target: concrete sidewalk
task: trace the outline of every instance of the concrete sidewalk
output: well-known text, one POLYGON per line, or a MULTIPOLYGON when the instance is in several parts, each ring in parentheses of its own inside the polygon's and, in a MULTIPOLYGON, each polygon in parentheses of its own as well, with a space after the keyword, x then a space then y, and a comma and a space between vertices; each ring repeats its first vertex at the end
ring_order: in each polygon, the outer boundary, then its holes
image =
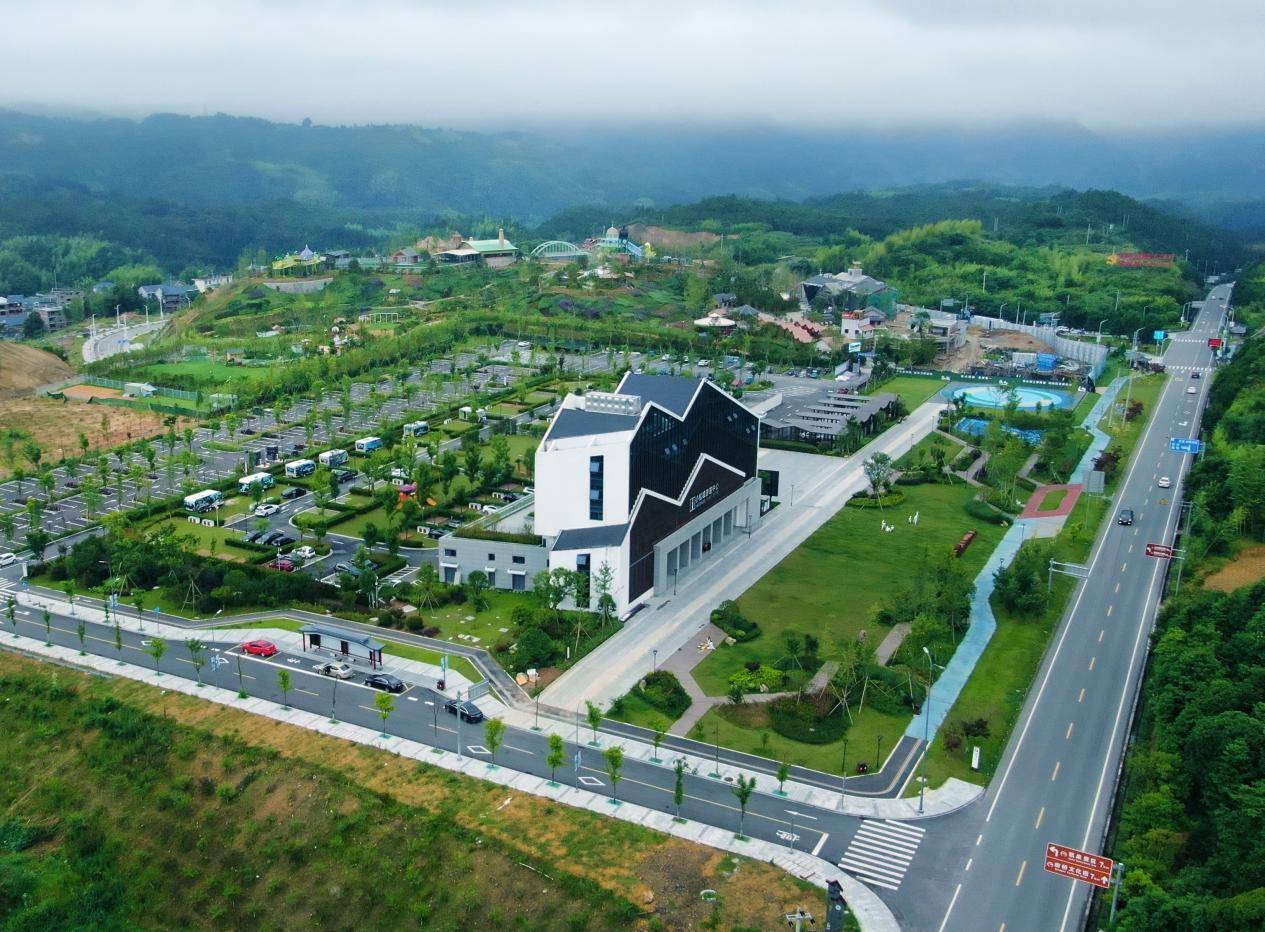
POLYGON ((744 857, 772 863, 807 882, 823 888, 828 880, 838 880, 861 928, 869 932, 898 932, 899 926, 890 910, 871 889, 834 865, 810 854, 756 839, 739 839, 732 831, 690 821, 678 821, 669 814, 630 803, 615 803, 607 796, 522 773, 475 758, 438 749, 408 739, 387 737, 372 729, 341 722, 334 723, 320 715, 282 707, 266 700, 240 697, 232 691, 212 686, 198 686, 195 682, 170 674, 159 676, 146 668, 93 655, 81 656, 73 648, 49 647, 34 638, 3 638, 1 646, 112 676, 123 676, 169 691, 174 691, 381 750, 394 755, 553 800, 561 804, 582 808, 744 857))
POLYGON ((896 460, 936 428, 938 418, 945 405, 927 403, 849 458, 820 457, 820 469, 812 485, 796 491, 793 503, 784 503, 764 518, 747 543, 728 548, 694 579, 686 582, 680 594, 655 597, 626 626, 544 690, 542 701, 561 708, 580 708, 586 700, 607 704, 628 692, 650 667, 652 651, 668 657, 690 641, 708 621, 710 612, 723 600, 737 598, 844 507, 848 499, 869 486, 863 470, 863 461, 882 451, 896 460))

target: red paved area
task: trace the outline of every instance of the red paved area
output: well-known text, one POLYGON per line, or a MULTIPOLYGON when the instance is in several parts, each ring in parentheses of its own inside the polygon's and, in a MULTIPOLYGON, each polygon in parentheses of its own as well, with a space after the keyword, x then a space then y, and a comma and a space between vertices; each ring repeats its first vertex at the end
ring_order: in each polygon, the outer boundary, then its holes
POLYGON ((1052 484, 1038 487, 1028 501, 1019 518, 1048 517, 1062 517, 1068 515, 1074 507, 1083 491, 1083 484, 1052 484), (1059 490, 1066 490, 1066 494, 1057 508, 1043 510, 1042 505, 1049 494, 1059 490))

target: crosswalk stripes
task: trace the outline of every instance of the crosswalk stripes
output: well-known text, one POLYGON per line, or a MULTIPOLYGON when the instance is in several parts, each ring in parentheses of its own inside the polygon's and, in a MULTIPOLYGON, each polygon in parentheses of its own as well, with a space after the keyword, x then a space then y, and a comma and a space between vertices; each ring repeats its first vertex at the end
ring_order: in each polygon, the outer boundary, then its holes
POLYGON ((905 822, 889 820, 864 820, 837 865, 866 883, 893 891, 897 890, 917 850, 925 829, 905 822))

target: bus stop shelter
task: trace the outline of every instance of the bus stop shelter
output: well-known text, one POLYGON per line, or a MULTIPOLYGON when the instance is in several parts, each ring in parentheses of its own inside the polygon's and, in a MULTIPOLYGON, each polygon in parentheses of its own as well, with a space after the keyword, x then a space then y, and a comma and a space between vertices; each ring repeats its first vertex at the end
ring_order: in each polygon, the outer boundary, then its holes
POLYGON ((383 644, 366 634, 330 626, 310 624, 304 626, 301 630, 304 651, 326 651, 334 655, 338 660, 368 662, 372 668, 376 669, 382 665, 383 644))

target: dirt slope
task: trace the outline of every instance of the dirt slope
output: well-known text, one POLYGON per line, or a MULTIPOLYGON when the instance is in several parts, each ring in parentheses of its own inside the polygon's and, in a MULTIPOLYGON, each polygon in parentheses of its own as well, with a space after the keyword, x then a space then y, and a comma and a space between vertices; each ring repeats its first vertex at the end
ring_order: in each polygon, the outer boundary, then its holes
POLYGON ((59 358, 51 353, 29 345, 7 341, 0 341, 0 397, 15 397, 28 393, 38 386, 69 377, 74 374, 74 370, 59 358))

